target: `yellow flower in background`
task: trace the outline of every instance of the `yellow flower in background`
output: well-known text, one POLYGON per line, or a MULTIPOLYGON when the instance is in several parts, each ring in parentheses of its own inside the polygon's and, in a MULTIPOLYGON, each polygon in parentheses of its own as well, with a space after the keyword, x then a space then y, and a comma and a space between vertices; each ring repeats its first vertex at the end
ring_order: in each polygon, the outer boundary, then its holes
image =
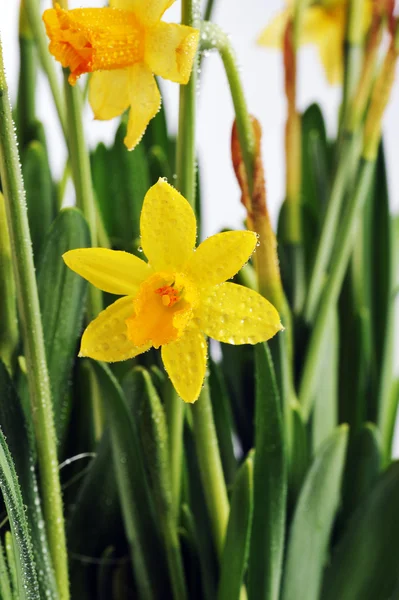
POLYGON ((73 86, 81 74, 94 72, 90 82, 89 100, 96 119, 107 120, 119 116, 130 107, 127 135, 124 143, 132 150, 140 141, 149 122, 160 109, 161 97, 153 74, 181 84, 186 84, 190 76, 199 38, 199 32, 191 27, 163 22, 160 18, 175 0, 110 0, 110 7, 64 10, 58 7, 44 11, 43 18, 50 41, 49 50, 62 66, 71 70, 69 81, 73 86))
MULTIPOLYGON (((308 7, 305 14, 301 36, 301 44, 316 44, 320 58, 325 70, 327 78, 330 84, 337 84, 343 81, 343 54, 348 4, 348 0, 325 0, 308 7)), ((263 46, 282 49, 285 30, 289 20, 293 13, 293 1, 289 0, 285 9, 278 14, 263 31, 258 39, 258 43, 263 46)), ((364 19, 364 32, 366 33, 370 26, 372 5, 370 0, 365 0, 364 19)))
POLYGON ((198 398, 205 376, 207 357, 206 335, 228 344, 254 344, 269 339, 282 329, 279 316, 275 308, 259 294, 245 287, 225 281, 235 275, 251 256, 257 244, 257 235, 249 231, 235 231, 220 233, 207 239, 195 250, 196 222, 194 213, 186 199, 162 178, 145 195, 140 222, 142 247, 149 263, 129 253, 100 248, 78 249, 67 252, 63 257, 67 266, 103 291, 123 296, 111 305, 89 324, 82 337, 80 355, 107 362, 122 361, 136 356, 152 347, 162 347, 162 359, 166 370, 177 392, 184 401, 193 402, 198 398))

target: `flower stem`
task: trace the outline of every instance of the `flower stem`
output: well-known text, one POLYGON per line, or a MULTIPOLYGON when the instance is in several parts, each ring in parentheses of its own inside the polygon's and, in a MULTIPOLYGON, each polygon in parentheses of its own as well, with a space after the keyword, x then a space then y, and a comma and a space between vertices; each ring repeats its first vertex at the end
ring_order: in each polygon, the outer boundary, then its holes
POLYGON ((236 56, 230 41, 225 32, 217 25, 213 23, 203 22, 201 32, 201 49, 204 50, 216 49, 219 53, 222 60, 228 81, 234 107, 238 134, 250 195, 252 195, 253 187, 253 170, 256 148, 256 144, 252 122, 247 106, 238 68, 236 56))
POLYGON ((213 417, 208 385, 206 382, 198 400, 192 407, 195 441, 200 471, 204 493, 209 512, 216 551, 219 559, 221 559, 229 513, 229 505, 222 465, 219 452, 218 443, 213 417))
POLYGON ((41 17, 39 0, 24 0, 26 14, 36 43, 41 65, 47 77, 54 101, 60 123, 66 141, 68 144, 68 133, 66 119, 65 106, 60 87, 58 81, 53 59, 48 50, 48 42, 41 17))
POLYGON ((343 107, 341 113, 341 121, 345 123, 347 116, 347 110, 353 99, 357 86, 362 68, 363 54, 363 36, 364 12, 366 3, 362 0, 350 0, 346 42, 347 42, 346 65, 343 92, 343 107))
POLYGON ((49 378, 47 368, 38 295, 22 176, 13 124, 0 42, 0 170, 6 206, 6 211, 11 243, 11 249, 27 366, 27 372, 33 422, 35 431, 45 516, 50 549, 60 598, 64 600, 69 599, 68 568, 62 500, 58 468, 56 436, 54 422, 49 378))
MULTIPOLYGON (((69 134, 69 140, 70 158, 76 194, 77 205, 82 211, 89 225, 92 246, 97 246, 97 216, 92 184, 90 161, 84 135, 82 119, 82 106, 81 91, 77 86, 73 87, 67 82, 67 73, 64 73, 65 81, 65 91, 67 111, 67 118, 69 134)), ((97 316, 102 309, 102 303, 101 292, 93 286, 89 286, 89 311, 92 316, 97 316)))
MULTIPOLYGON (((198 56, 194 60, 190 79, 188 83, 180 86, 179 103, 179 120, 176 151, 176 187, 195 210, 196 184, 195 128, 196 116, 196 97, 198 56)), ((184 404, 171 385, 167 395, 166 411, 169 435, 169 442, 174 512, 177 517, 180 500, 182 457, 184 410, 184 404)), ((183 25, 197 27, 199 15, 196 0, 182 0, 181 20, 183 25)))
POLYGON ((341 222, 332 257, 330 274, 324 288, 319 307, 313 328, 300 384, 300 401, 302 405, 304 415, 307 419, 310 416, 314 385, 319 372, 319 361, 331 311, 337 301, 353 247, 357 222, 372 184, 378 149, 381 137, 381 126, 383 114, 389 99, 393 84, 397 59, 399 51, 399 31, 396 39, 392 41, 376 79, 366 120, 361 164, 359 177, 354 192, 349 199, 341 222))

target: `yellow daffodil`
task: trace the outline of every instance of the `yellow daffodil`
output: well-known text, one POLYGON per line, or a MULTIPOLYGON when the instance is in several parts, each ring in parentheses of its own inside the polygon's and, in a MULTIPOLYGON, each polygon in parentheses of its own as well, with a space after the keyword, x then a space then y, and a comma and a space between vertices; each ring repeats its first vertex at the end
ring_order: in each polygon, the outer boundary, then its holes
POLYGON ((102 8, 63 10, 58 6, 44 12, 43 18, 50 41, 49 50, 64 68, 70 67, 69 81, 73 86, 81 74, 94 72, 90 82, 89 100, 96 119, 107 120, 120 115, 130 107, 128 127, 125 145, 132 150, 141 139, 149 122, 160 109, 161 99, 154 74, 184 85, 189 80, 199 38, 199 31, 187 26, 162 22, 161 17, 174 0, 110 0, 110 7, 102 8))
MULTIPOLYGON (((327 78, 330 84, 342 83, 343 77, 343 54, 348 4, 348 0, 326 0, 318 2, 307 8, 301 33, 301 44, 316 44, 320 58, 325 70, 327 78)), ((258 43, 263 46, 281 48, 283 44, 284 33, 288 22, 293 13, 293 1, 289 0, 285 9, 274 18, 258 38, 258 43)), ((365 0, 364 19, 364 32, 368 31, 371 21, 371 0, 365 0)))
POLYGON ((140 223, 142 248, 148 259, 148 263, 129 253, 100 248, 78 249, 67 252, 63 257, 68 267, 102 290, 114 294, 123 296, 111 305, 89 324, 82 337, 80 355, 107 362, 122 361, 136 356, 152 347, 162 347, 162 357, 165 368, 176 390, 184 401, 193 402, 198 398, 205 376, 207 356, 206 335, 228 344, 253 344, 268 340, 282 328, 277 310, 261 295, 245 287, 227 282, 249 259, 258 243, 256 234, 249 231, 235 231, 220 233, 207 239, 195 251, 196 221, 193 211, 186 199, 161 178, 147 193, 144 200, 140 223))

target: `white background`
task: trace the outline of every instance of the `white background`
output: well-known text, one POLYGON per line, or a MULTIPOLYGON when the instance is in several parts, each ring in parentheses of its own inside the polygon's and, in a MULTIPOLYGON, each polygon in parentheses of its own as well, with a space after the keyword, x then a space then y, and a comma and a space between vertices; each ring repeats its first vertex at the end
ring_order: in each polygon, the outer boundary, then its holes
MULTIPOLYGON (((279 52, 256 46, 256 38, 275 13, 282 8, 283 2, 278 0, 216 0, 214 19, 230 35, 238 56, 243 83, 250 111, 260 120, 263 131, 263 154, 267 180, 269 210, 274 224, 284 195, 284 128, 286 109, 283 86, 282 56, 279 52)), ((197 138, 201 168, 204 209, 204 235, 210 235, 224 227, 241 228, 244 212, 239 200, 239 193, 230 159, 230 137, 233 118, 233 109, 225 76, 218 56, 212 54, 203 60, 198 97, 198 117, 197 138)), ((298 103, 301 110, 315 100, 321 104, 330 134, 334 135, 341 94, 340 89, 328 85, 314 49, 309 47, 300 51, 298 103)), ((4 56, 12 102, 16 97, 19 58, 18 45, 18 20, 19 0, 0 0, 0 28, 4 49, 4 56)), ((399 210, 399 172, 398 163, 399 117, 399 75, 384 120, 384 136, 387 153, 391 206, 393 210, 399 210)), ((46 125, 51 158, 55 175, 59 177, 65 163, 66 151, 45 77, 41 75, 38 88, 38 116, 46 125)), ((111 142, 117 122, 94 122, 91 110, 87 108, 84 121, 88 143, 93 146, 100 140, 111 142)), ((162 89, 172 131, 177 128, 178 85, 166 82, 162 89)), ((70 8, 105 5, 105 0, 70 0, 70 8)), ((179 22, 180 4, 178 0, 165 16, 167 20, 179 22)), ((51 0, 42 0, 43 9, 51 7, 51 0)), ((395 453, 399 454, 399 436, 395 453)))

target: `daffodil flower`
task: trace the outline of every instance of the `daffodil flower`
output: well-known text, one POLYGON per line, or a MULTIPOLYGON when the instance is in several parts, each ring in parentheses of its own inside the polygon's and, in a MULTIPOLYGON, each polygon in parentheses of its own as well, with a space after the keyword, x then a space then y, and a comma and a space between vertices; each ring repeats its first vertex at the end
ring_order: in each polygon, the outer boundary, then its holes
POLYGON ((69 81, 73 86, 81 74, 94 72, 90 82, 89 100, 96 119, 107 120, 120 115, 130 107, 127 135, 125 141, 127 147, 132 150, 141 139, 149 122, 160 109, 161 97, 153 74, 181 84, 186 84, 190 76, 199 38, 199 31, 191 27, 161 21, 161 17, 174 0, 110 0, 110 7, 63 10, 58 6, 44 12, 43 18, 50 41, 49 50, 64 68, 70 67, 69 81))
POLYGON ((207 239, 195 250, 196 222, 193 211, 186 199, 161 178, 145 195, 140 222, 142 247, 149 263, 127 252, 98 248, 72 250, 63 255, 65 263, 74 271, 103 291, 123 296, 102 312, 86 329, 81 340, 80 355, 107 362, 122 361, 136 356, 152 347, 160 348, 165 368, 177 392, 184 401, 193 402, 198 398, 205 376, 207 357, 206 336, 231 344, 253 344, 270 339, 282 328, 277 310, 263 297, 254 290, 225 281, 234 276, 254 252, 257 242, 257 235, 249 231, 232 231, 217 234, 207 239))
MULTIPOLYGON (((348 4, 348 0, 322 0, 307 8, 301 33, 301 44, 312 44, 316 46, 328 80, 330 84, 340 84, 343 79, 343 54, 348 4)), ((284 33, 288 22, 293 13, 293 0, 288 0, 286 8, 278 14, 263 31, 258 39, 258 43, 263 46, 281 48, 283 44, 284 33)), ((366 0, 364 7, 364 32, 366 33, 370 26, 371 20, 371 0, 366 0)))

